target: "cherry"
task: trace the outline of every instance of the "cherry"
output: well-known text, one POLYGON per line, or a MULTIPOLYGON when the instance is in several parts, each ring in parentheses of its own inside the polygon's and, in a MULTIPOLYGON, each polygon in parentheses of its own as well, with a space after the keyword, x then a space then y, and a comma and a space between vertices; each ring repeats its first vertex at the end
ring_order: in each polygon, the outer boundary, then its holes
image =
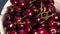
POLYGON ((33 0, 26 0, 28 5, 32 4, 33 0))
POLYGON ((55 8, 53 5, 49 4, 48 7, 48 11, 50 12, 54 12, 55 8))
POLYGON ((41 19, 39 15, 36 15, 34 18, 34 20, 38 23, 42 22, 41 21, 41 19))
POLYGON ((30 25, 28 26, 30 26, 31 22, 31 20, 27 18, 26 18, 22 21, 24 21, 26 26, 30 25))
POLYGON ((45 3, 49 0, 42 0, 42 3, 45 3))
POLYGON ((18 29, 18 34, 27 34, 27 32, 23 29, 19 30, 18 29))
POLYGON ((21 10, 21 7, 17 6, 14 7, 15 11, 17 11, 21 10))
POLYGON ((10 34, 17 34, 17 31, 16 30, 12 30, 11 32, 10 30, 10 34))
POLYGON ((57 28, 51 27, 49 29, 49 33, 52 34, 56 34, 57 32, 57 28))
POLYGON ((23 20, 22 19, 20 16, 14 16, 14 22, 19 23, 23 20))
POLYGON ((49 0, 49 3, 53 5, 54 5, 54 0, 49 0))
POLYGON ((28 17, 29 18, 33 16, 33 9, 29 8, 25 10, 24 15, 28 17))
POLYGON ((12 21, 8 20, 8 22, 7 20, 5 25, 7 29, 11 29, 14 28, 14 25, 12 21))
POLYGON ((52 18, 51 18, 48 23, 48 25, 52 27, 52 26, 57 27, 57 23, 54 22, 56 21, 52 18))
POLYGON ((47 11, 47 6, 44 4, 42 4, 42 11, 45 12, 47 11))
POLYGON ((7 13, 6 18, 7 20, 11 20, 12 18, 12 16, 8 14, 7 13))
POLYGON ((25 26, 25 24, 17 24, 17 28, 24 28, 25 26))
POLYGON ((11 0, 9 1, 13 4, 11 5, 16 5, 18 1, 19 0, 11 0))
POLYGON ((26 5, 26 1, 24 0, 19 0, 18 5, 18 6, 23 7, 27 6, 26 5))
POLYGON ((32 30, 32 34, 38 34, 36 30, 32 30))
POLYGON ((37 33, 40 34, 48 34, 48 33, 44 27, 40 27, 37 29, 37 33))
POLYGON ((26 26, 25 29, 25 31, 30 32, 31 31, 31 27, 30 26, 26 26))
POLYGON ((33 12, 38 12, 38 7, 34 5, 33 7, 32 5, 32 9, 35 11, 33 12))
POLYGON ((13 14, 14 10, 13 8, 9 7, 6 9, 8 10, 8 14, 13 14))

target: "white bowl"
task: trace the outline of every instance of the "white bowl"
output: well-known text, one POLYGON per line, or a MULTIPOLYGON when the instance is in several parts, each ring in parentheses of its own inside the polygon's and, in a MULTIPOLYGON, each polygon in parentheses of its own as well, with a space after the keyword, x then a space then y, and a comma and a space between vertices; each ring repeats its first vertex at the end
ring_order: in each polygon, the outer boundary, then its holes
MULTIPOLYGON (((0 28, 1 34, 5 34, 3 26, 4 15, 5 15, 7 11, 7 7, 10 6, 11 6, 10 0, 8 0, 2 10, 0 17, 0 28)), ((54 6, 56 7, 56 11, 59 12, 60 10, 60 0, 54 0, 55 2, 54 6)))

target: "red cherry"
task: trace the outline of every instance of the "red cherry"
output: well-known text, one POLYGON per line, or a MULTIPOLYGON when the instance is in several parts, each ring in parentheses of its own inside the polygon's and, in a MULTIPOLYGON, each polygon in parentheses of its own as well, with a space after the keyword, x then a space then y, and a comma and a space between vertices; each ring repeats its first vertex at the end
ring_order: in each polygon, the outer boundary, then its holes
POLYGON ((19 23, 23 20, 22 19, 20 16, 14 16, 14 22, 19 23))
POLYGON ((7 20, 11 20, 12 18, 12 16, 8 14, 7 13, 6 18, 7 20))
POLYGON ((17 11, 21 10, 21 7, 17 6, 14 7, 15 11, 17 11))
POLYGON ((26 1, 24 0, 19 0, 18 5, 18 6, 23 7, 27 6, 26 5, 26 1))
POLYGON ((49 0, 42 0, 43 3, 45 3, 49 0))
POLYGON ((24 21, 26 26, 29 26, 31 24, 31 20, 27 18, 25 18, 24 21))
POLYGON ((9 1, 13 4, 11 5, 16 5, 18 1, 19 0, 11 0, 9 1))
POLYGON ((47 11, 47 6, 43 4, 42 7, 42 11, 45 12, 47 11))
POLYGON ((53 5, 54 5, 54 0, 49 0, 49 3, 53 5))
POLYGON ((49 4, 48 7, 48 11, 50 12, 54 12, 55 8, 53 5, 49 4))
POLYGON ((33 9, 29 8, 25 10, 24 15, 28 17, 28 18, 32 17, 33 13, 33 9))
POLYGON ((52 27, 52 26, 57 27, 57 23, 54 22, 56 21, 52 18, 51 18, 48 23, 48 25, 52 27))
POLYGON ((10 30, 10 34, 17 34, 17 31, 16 30, 12 30, 11 32, 10 30))
POLYGON ((36 30, 34 30, 33 29, 32 34, 38 34, 36 30))
POLYGON ((56 34, 57 32, 57 28, 51 27, 49 29, 49 33, 52 34, 56 34))
POLYGON ((36 15, 34 18, 34 19, 37 23, 41 23, 41 19, 39 15, 36 15))
POLYGON ((26 26, 25 29, 28 33, 29 32, 31 31, 31 27, 30 26, 26 26))
POLYGON ((18 34, 27 34, 27 32, 23 29, 19 30, 18 29, 18 34))
POLYGON ((28 5, 32 4, 33 0, 26 0, 28 5))
POLYGON ((13 14, 14 10, 13 8, 9 7, 6 9, 8 10, 8 14, 11 14, 9 15, 13 14))
POLYGON ((11 29, 14 28, 14 24, 9 20, 8 20, 5 25, 7 29, 11 29))
POLYGON ((33 12, 36 12, 38 11, 38 7, 34 5, 33 7, 32 5, 32 9, 35 11, 33 12))
POLYGON ((24 28, 25 26, 25 24, 17 24, 17 28, 24 28))
POLYGON ((48 33, 44 27, 40 27, 37 29, 37 33, 40 34, 48 34, 48 33))

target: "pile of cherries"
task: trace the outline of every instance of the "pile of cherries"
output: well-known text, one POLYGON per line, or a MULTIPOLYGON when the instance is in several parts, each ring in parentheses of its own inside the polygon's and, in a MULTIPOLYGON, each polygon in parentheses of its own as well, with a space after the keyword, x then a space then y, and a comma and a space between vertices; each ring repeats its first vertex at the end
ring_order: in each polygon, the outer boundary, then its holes
POLYGON ((56 10, 54 6, 54 0, 10 0, 10 1, 12 5, 12 6, 7 7, 7 13, 5 19, 4 26, 6 30, 6 34, 8 33, 9 34, 59 34, 57 33, 58 31, 58 30, 60 23, 59 24, 60 20, 60 15, 59 17, 60 14, 56 12, 56 10))

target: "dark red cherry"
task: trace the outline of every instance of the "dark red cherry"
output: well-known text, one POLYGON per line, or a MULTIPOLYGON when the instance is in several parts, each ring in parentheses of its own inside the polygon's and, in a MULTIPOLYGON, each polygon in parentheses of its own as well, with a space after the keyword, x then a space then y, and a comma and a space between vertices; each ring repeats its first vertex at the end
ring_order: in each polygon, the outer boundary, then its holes
POLYGON ((33 0, 26 0, 28 5, 32 4, 33 0))
POLYGON ((7 20, 5 25, 7 29, 11 29, 14 28, 14 25, 12 21, 8 20, 8 22, 7 20))
POLYGON ((16 30, 12 30, 11 32, 10 30, 10 34, 17 34, 17 31, 16 30))
POLYGON ((21 10, 21 7, 17 6, 14 7, 15 11, 17 11, 21 10))
POLYGON ((7 20, 11 20, 12 18, 12 16, 8 14, 7 13, 6 18, 7 20))
POLYGON ((31 31, 31 27, 30 26, 26 26, 25 29, 25 31, 30 32, 31 31))
POLYGON ((55 8, 53 5, 49 4, 48 7, 48 11, 50 12, 54 12, 55 8))
POLYGON ((36 15, 34 18, 34 20, 38 23, 42 22, 41 21, 41 19, 39 15, 36 15))
POLYGON ((27 18, 25 18, 24 21, 26 26, 30 25, 31 24, 31 20, 27 18))
POLYGON ((57 28, 51 27, 49 29, 49 33, 52 34, 56 34, 57 32, 57 28))
POLYGON ((14 16, 14 22, 19 23, 23 20, 22 19, 20 16, 14 16))
POLYGON ((48 23, 48 25, 52 27, 52 26, 57 27, 57 24, 53 18, 51 18, 48 23))
POLYGON ((8 14, 13 14, 14 10, 13 8, 9 7, 7 8, 8 14))
POLYGON ((38 12, 38 7, 34 5, 33 7, 32 5, 32 9, 35 11, 33 12, 38 12))
POLYGON ((46 12, 47 10, 47 6, 43 4, 42 5, 42 12, 46 12))
POLYGON ((37 29, 37 33, 40 34, 48 34, 48 33, 44 27, 40 27, 37 29))
POLYGON ((32 30, 32 34, 38 34, 36 30, 32 30))
POLYGON ((23 7, 27 6, 26 5, 26 1, 24 0, 19 0, 18 5, 18 6, 23 7))
POLYGON ((24 15, 28 17, 28 18, 32 17, 33 13, 33 9, 29 8, 25 10, 24 15))
POLYGON ((27 32, 23 29, 19 30, 18 29, 18 34, 27 34, 27 32))
POLYGON ((17 24, 17 28, 24 28, 25 26, 25 24, 17 24))
POLYGON ((48 1, 46 0, 42 0, 42 3, 46 3, 48 1))
POLYGON ((54 0, 49 0, 49 3, 53 5, 54 5, 54 0))
POLYGON ((9 1, 13 4, 11 5, 16 5, 18 1, 19 0, 11 0, 9 1))

